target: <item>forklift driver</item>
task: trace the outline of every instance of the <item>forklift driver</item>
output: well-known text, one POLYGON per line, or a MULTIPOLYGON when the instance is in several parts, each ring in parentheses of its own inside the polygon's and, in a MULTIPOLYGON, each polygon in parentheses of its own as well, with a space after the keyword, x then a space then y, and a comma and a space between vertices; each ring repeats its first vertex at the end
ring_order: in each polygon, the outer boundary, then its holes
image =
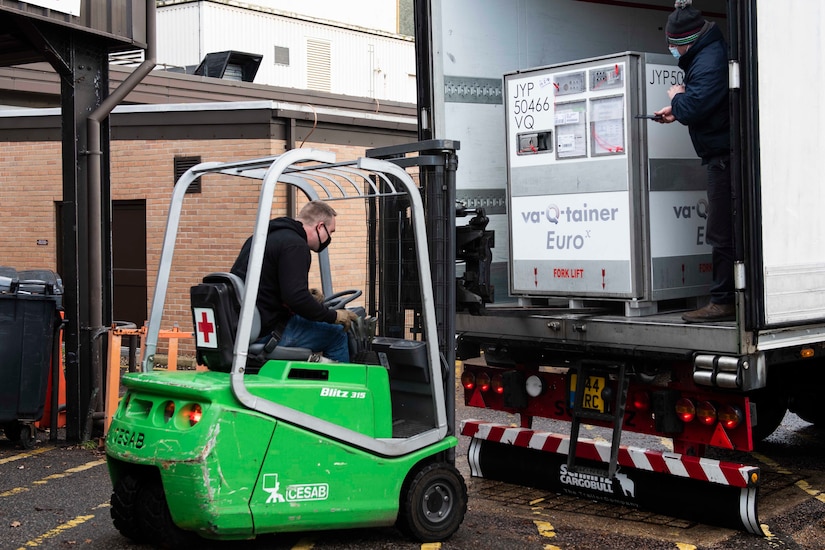
MULTIPOLYGON (((308 348, 315 352, 321 352, 329 359, 340 362, 349 362, 348 331, 351 323, 358 315, 345 309, 329 309, 322 304, 323 299, 308 289, 308 275, 311 264, 311 251, 319 253, 330 244, 335 228, 336 211, 324 202, 315 200, 308 203, 303 207, 296 218, 280 217, 270 221, 263 260, 257 303, 261 318, 261 334, 274 337, 279 346, 308 348)), ((252 237, 246 240, 230 272, 245 280, 250 254, 252 237)))

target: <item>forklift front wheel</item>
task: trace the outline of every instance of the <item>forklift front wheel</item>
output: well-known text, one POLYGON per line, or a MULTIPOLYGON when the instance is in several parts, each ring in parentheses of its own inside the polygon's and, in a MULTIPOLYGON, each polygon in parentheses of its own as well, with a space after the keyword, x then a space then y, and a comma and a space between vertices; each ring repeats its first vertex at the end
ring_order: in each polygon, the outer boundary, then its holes
POLYGON ((431 463, 422 468, 402 490, 400 507, 397 526, 404 534, 420 542, 436 542, 446 540, 456 532, 463 520, 467 507, 467 488, 462 476, 454 466, 444 463, 431 463))

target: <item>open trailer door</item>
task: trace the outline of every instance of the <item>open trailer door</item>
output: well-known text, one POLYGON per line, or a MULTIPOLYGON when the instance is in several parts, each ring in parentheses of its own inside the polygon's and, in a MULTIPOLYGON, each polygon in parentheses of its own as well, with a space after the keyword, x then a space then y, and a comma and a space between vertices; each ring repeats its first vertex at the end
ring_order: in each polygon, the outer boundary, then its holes
POLYGON ((810 90, 820 90, 825 84, 825 66, 817 61, 822 55, 825 3, 802 0, 750 0, 741 4, 741 64, 744 201, 747 229, 752 237, 747 243, 747 274, 748 316, 758 329, 822 322, 825 318, 825 222, 821 209, 825 196, 822 180, 825 167, 823 127, 825 112, 821 101, 811 101, 810 90))

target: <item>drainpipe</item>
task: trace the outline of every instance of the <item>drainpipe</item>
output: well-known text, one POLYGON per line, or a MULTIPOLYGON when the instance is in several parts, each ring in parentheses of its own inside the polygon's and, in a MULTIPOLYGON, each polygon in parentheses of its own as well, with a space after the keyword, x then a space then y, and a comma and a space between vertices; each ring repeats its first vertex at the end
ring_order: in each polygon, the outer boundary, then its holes
MULTIPOLYGON (((103 318, 102 249, 101 224, 102 217, 101 168, 102 153, 101 148, 101 122, 108 117, 114 108, 131 92, 156 65, 156 0, 146 0, 146 25, 147 47, 145 51, 145 60, 87 117, 88 199, 88 228, 90 313, 89 322, 92 333, 92 342, 106 330, 102 325, 103 318)), ((101 373, 99 355, 94 354, 93 359, 93 375, 97 382, 95 387, 100 388, 101 373)), ((84 439, 88 438, 89 434, 84 434, 84 439)))

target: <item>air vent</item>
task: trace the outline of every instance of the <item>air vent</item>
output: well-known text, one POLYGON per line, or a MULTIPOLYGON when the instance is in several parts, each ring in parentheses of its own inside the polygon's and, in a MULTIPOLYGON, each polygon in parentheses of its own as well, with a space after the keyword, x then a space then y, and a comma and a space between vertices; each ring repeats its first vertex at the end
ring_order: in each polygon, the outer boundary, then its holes
MULTIPOLYGON (((174 159, 174 179, 173 184, 178 182, 178 180, 188 169, 201 163, 201 156, 192 156, 180 157, 176 156, 174 159)), ((187 194, 196 193, 201 193, 201 179, 199 176, 188 188, 186 192, 187 194)))

